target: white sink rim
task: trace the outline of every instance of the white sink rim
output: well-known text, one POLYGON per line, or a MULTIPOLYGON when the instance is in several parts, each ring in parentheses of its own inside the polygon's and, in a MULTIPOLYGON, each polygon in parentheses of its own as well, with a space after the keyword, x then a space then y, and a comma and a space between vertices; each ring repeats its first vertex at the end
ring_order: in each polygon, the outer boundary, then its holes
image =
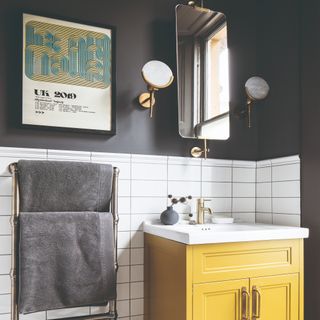
POLYGON ((215 224, 195 225, 179 224, 172 226, 167 226, 163 225, 159 222, 154 222, 146 221, 143 228, 144 232, 171 240, 191 245, 196 244, 224 243, 237 242, 272 240, 299 239, 308 238, 309 234, 309 229, 305 228, 285 226, 280 226, 264 224, 245 224, 241 223, 227 224, 215 224), (198 230, 203 228, 207 228, 210 230, 198 230))

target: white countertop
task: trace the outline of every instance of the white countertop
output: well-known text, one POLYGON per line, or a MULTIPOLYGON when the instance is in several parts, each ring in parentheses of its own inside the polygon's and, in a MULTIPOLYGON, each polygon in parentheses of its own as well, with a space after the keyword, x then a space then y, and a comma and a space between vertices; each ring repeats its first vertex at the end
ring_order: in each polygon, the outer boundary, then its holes
POLYGON ((143 228, 144 232, 171 240, 191 245, 196 244, 223 243, 252 241, 271 240, 296 239, 307 238, 309 237, 309 229, 305 228, 281 226, 262 224, 240 224, 236 223, 232 224, 208 224, 200 225, 178 224, 171 226, 162 225, 159 220, 155 222, 145 222, 143 228))

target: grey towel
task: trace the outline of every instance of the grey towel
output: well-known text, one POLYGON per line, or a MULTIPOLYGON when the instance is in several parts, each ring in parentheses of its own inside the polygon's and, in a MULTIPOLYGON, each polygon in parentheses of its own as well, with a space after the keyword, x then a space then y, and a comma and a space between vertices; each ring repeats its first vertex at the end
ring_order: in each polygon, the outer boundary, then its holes
POLYGON ((99 304, 104 304, 116 298, 116 277, 114 263, 113 219, 111 213, 85 212, 46 212, 42 213, 22 212, 20 216, 19 279, 19 313, 31 313, 40 311, 60 308, 99 304))
POLYGON ((112 193, 112 166, 107 164, 77 162, 55 161, 34 161, 22 160, 18 162, 20 197, 20 212, 40 212, 85 211, 89 211, 108 212, 112 193))

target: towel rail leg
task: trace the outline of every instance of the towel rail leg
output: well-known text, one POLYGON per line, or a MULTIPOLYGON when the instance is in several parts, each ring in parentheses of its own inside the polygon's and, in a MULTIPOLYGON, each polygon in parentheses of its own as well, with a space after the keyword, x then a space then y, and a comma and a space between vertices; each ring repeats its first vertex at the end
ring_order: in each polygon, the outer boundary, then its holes
MULTIPOLYGON (((112 199, 111 208, 113 216, 114 226, 114 252, 115 262, 116 278, 117 280, 118 260, 118 228, 119 219, 118 208, 118 184, 120 169, 115 167, 113 170, 113 188, 112 199)), ((117 318, 117 303, 116 298, 114 301, 110 301, 109 304, 109 309, 110 313, 114 315, 116 320, 117 318)))
POLYGON ((10 218, 12 236, 11 237, 11 267, 10 271, 11 283, 11 320, 18 320, 19 316, 17 304, 17 270, 17 256, 18 234, 18 228, 19 206, 18 191, 17 166, 16 162, 9 165, 9 170, 12 175, 12 205, 11 220, 10 218))

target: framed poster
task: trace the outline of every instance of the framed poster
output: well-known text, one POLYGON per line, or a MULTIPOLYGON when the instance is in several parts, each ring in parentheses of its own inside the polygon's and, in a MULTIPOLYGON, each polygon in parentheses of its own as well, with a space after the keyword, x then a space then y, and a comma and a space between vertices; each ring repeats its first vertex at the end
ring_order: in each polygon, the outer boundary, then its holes
POLYGON ((78 131, 82 130, 103 133, 115 134, 115 93, 114 28, 108 27, 95 26, 23 13, 23 76, 22 126, 39 126, 58 129, 78 131))

